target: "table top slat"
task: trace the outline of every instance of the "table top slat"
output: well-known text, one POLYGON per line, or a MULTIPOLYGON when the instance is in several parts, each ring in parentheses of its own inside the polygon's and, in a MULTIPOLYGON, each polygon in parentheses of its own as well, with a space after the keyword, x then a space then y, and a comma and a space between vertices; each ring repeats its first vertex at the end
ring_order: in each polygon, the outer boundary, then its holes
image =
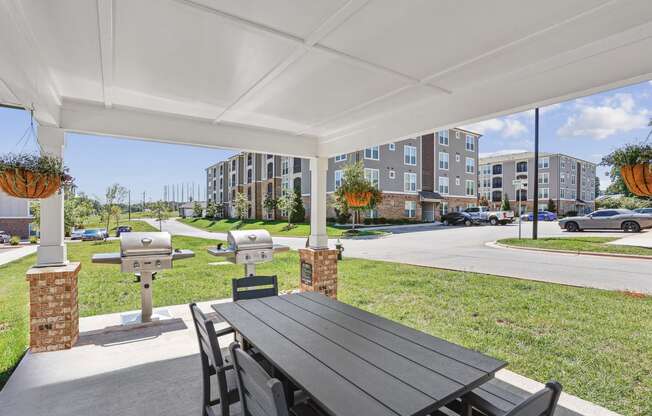
POLYGON ((237 302, 240 306, 309 354, 341 376, 400 415, 413 415, 418 413, 432 405, 433 399, 409 385, 392 376, 385 371, 363 360, 315 331, 284 315, 260 300, 246 300, 237 302))
POLYGON ((463 385, 451 380, 376 343, 368 340, 347 329, 334 324, 295 305, 283 297, 274 297, 276 298, 261 299, 262 302, 305 326, 314 330, 324 337, 353 353, 362 359, 383 370, 389 375, 398 379, 429 396, 436 401, 444 399, 454 391, 461 389, 463 385))
POLYGON ((395 322, 369 312, 367 312, 347 304, 339 302, 315 292, 306 292, 295 295, 305 297, 385 330, 427 348, 456 359, 473 366, 483 371, 494 372, 504 367, 506 363, 483 354, 449 342, 395 322))
POLYGON ((307 312, 311 312, 367 339, 381 345, 386 348, 438 373, 444 377, 461 385, 465 385, 473 382, 486 375, 486 371, 481 370, 422 346, 409 341, 401 337, 336 310, 303 297, 282 297, 286 300, 302 308, 307 312))
POLYGON ((238 303, 225 303, 213 305, 213 309, 248 340, 255 345, 261 346, 261 353, 295 383, 305 389, 318 404, 330 414, 340 416, 395 416, 396 414, 360 389, 333 371, 264 323, 240 307, 238 303))

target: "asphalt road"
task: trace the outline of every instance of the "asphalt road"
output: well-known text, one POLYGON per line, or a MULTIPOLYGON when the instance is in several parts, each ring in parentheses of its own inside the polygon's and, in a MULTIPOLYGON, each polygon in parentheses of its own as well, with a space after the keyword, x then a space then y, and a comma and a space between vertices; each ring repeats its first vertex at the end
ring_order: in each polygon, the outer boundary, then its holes
MULTIPOLYGON (((450 227, 434 226, 395 228, 391 236, 369 240, 343 240, 345 256, 426 266, 526 279, 611 290, 627 290, 652 294, 652 262, 648 260, 537 252, 493 247, 486 244, 499 239, 518 236, 518 225, 496 226, 450 227)), ((174 234, 216 239, 226 239, 225 234, 202 231, 173 220, 163 222, 163 229, 174 234)), ((539 236, 567 236, 556 223, 543 223, 539 224, 539 236)), ((275 237, 275 242, 288 245, 294 249, 305 246, 306 238, 291 238, 275 237)), ((576 234, 578 235, 623 236, 623 233, 595 232, 576 234)), ((523 223, 523 237, 531 236, 531 223, 523 223)), ((332 247, 336 240, 329 240, 332 247)))

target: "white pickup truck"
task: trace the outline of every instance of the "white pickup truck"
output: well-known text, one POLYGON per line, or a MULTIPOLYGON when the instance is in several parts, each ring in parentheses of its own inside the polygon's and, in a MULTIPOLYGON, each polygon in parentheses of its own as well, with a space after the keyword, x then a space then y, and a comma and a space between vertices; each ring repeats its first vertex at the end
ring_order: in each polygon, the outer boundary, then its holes
POLYGON ((464 210, 464 212, 468 213, 473 218, 478 220, 482 222, 487 222, 493 225, 503 225, 514 222, 514 211, 492 211, 487 207, 481 206, 479 207, 471 207, 464 210))

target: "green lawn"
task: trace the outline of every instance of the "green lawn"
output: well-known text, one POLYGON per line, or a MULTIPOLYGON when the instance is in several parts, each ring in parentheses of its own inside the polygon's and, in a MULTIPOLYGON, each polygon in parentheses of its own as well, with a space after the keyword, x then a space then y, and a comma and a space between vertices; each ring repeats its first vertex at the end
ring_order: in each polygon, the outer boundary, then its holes
MULTIPOLYGON (((652 415, 652 332, 652 298, 622 293, 572 287, 491 276, 356 259, 346 259, 339 263, 339 299, 362 308, 454 342, 508 361, 510 370, 541 381, 557 378, 564 386, 565 391, 627 415, 652 415)), ((205 249, 216 242, 179 236, 173 238, 175 247, 193 249, 198 255, 193 259, 176 263, 174 269, 161 274, 154 287, 155 306, 230 297, 230 278, 242 275, 242 265, 208 265, 217 259, 206 254, 205 249)), ((116 266, 89 264, 92 253, 118 250, 118 241, 97 243, 77 243, 68 245, 70 260, 83 262, 79 291, 80 313, 84 316, 139 308, 139 289, 132 276, 119 273, 116 266)), ((0 380, 5 379, 22 354, 27 344, 27 285, 24 279, 25 270, 36 260, 31 257, 0 267, 0 380)), ((299 265, 297 252, 280 253, 273 262, 258 266, 261 274, 278 274, 281 290, 297 287, 299 265)))
POLYGON ((561 250, 572 252, 585 251, 589 252, 640 255, 652 256, 652 249, 643 247, 610 245, 605 243, 616 240, 619 238, 607 237, 568 237, 552 238, 540 238, 536 240, 526 239, 518 239, 514 238, 498 240, 498 243, 515 246, 561 250))
MULTIPOLYGON (((281 221, 253 220, 224 219, 218 220, 214 220, 194 218, 185 218, 178 221, 204 230, 216 232, 226 232, 236 229, 265 229, 269 231, 271 235, 276 236, 299 237, 308 237, 310 233, 310 224, 305 223, 295 224, 293 228, 286 230, 287 222, 281 221)), ((341 237, 347 229, 330 225, 327 225, 327 232, 330 237, 341 237)), ((386 232, 370 230, 361 230, 358 235, 381 235, 386 232)))

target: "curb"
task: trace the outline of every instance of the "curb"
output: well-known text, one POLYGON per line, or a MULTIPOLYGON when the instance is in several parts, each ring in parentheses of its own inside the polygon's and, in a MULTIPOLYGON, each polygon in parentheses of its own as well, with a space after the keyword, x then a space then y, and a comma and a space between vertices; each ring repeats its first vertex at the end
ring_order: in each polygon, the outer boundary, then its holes
POLYGON ((539 252, 548 252, 575 255, 584 255, 602 257, 625 258, 642 260, 652 260, 652 256, 639 255, 629 254, 607 253, 583 251, 573 251, 541 248, 523 247, 503 244, 496 241, 486 243, 486 246, 520 250, 539 252))

